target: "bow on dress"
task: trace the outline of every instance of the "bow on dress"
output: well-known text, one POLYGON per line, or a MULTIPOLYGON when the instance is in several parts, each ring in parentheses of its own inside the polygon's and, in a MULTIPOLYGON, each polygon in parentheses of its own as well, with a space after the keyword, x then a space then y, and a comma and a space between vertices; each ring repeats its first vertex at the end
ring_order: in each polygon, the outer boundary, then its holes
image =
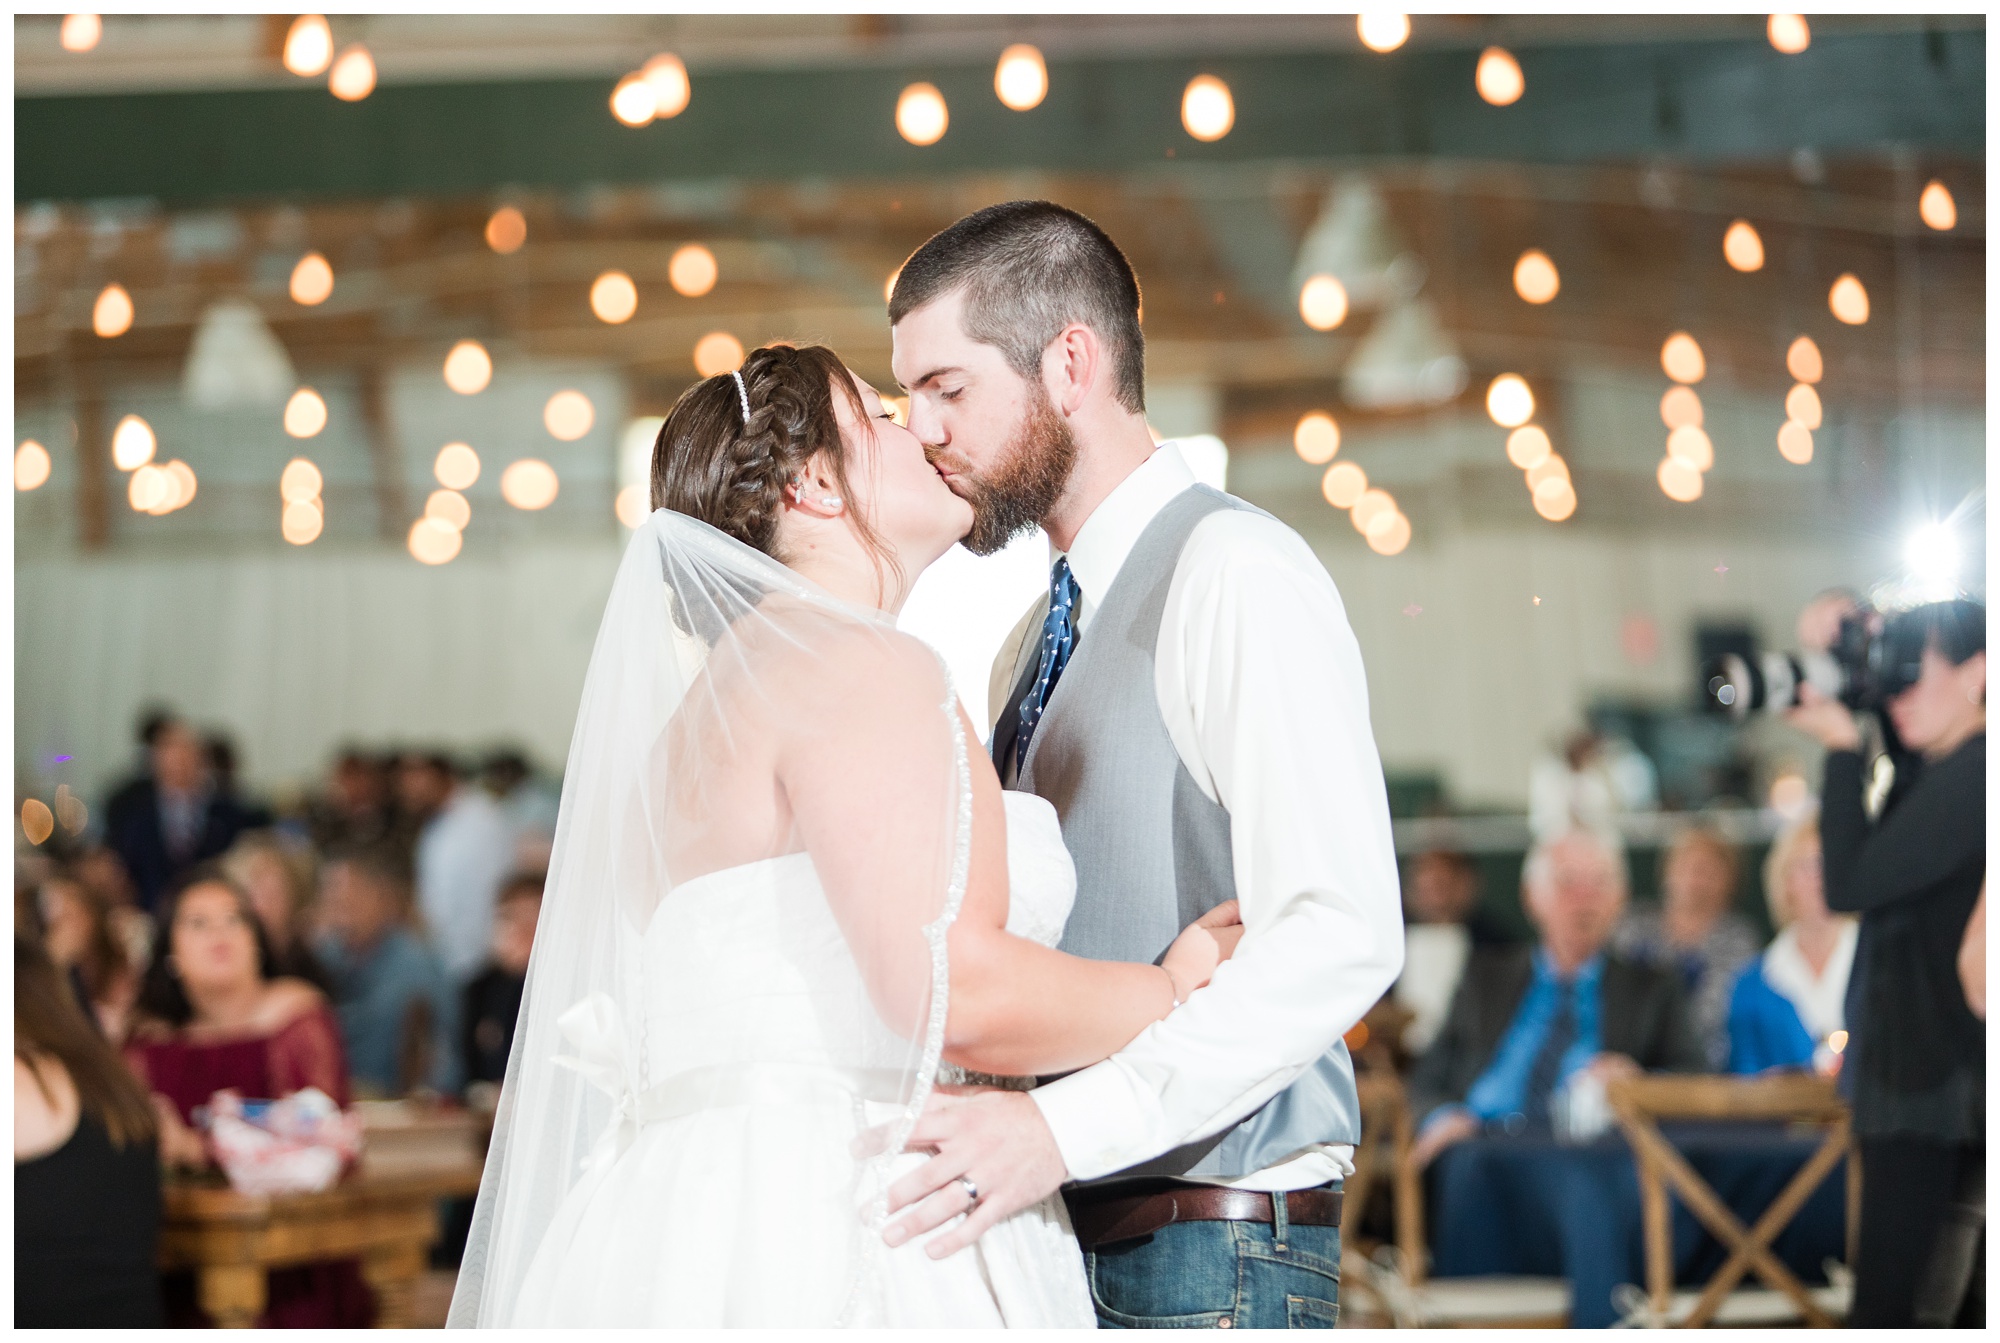
POLYGON ((553 1063, 576 1072, 613 1099, 614 1109, 605 1129, 582 1164, 584 1171, 595 1171, 616 1162, 634 1142, 640 1129, 639 1096, 628 1035, 620 1008, 609 995, 597 991, 575 1004, 557 1019, 558 1029, 577 1053, 555 1055, 553 1063))

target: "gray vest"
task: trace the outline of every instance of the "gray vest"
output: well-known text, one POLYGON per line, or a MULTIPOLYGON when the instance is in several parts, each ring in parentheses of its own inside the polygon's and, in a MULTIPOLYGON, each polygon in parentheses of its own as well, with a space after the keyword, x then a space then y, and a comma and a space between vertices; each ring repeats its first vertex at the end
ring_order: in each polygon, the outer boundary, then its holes
MULTIPOLYGON (((1155 650, 1166 598, 1185 543, 1200 520, 1219 509, 1253 507, 1202 485, 1175 496, 1144 530, 1079 640, 1037 726, 1013 786, 1053 802, 1078 870, 1079 892, 1060 949, 1093 959, 1157 963, 1185 924, 1234 896, 1230 814, 1205 795, 1184 766, 1162 719, 1155 691, 1155 650)), ((1337 1040, 1297 1081, 1238 1126, 1111 1177, 1158 1176, 1237 1177, 1277 1164, 1313 1143, 1358 1143, 1359 1110, 1352 1065, 1344 1041, 1337 1040)), ((1040 638, 1031 633, 1024 650, 1027 661, 993 735, 993 753, 1006 779, 1017 733, 1019 705, 1035 679, 1040 638)))

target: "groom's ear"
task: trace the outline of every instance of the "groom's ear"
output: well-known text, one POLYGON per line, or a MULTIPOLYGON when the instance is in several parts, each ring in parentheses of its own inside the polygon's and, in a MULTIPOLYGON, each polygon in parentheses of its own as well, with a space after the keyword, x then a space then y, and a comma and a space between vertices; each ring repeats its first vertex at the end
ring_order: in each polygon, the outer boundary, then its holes
POLYGON ((1105 373, 1103 345, 1096 332, 1082 323, 1072 322, 1063 328, 1045 349, 1042 362, 1044 384, 1053 405, 1065 416, 1074 416, 1090 397, 1105 373))

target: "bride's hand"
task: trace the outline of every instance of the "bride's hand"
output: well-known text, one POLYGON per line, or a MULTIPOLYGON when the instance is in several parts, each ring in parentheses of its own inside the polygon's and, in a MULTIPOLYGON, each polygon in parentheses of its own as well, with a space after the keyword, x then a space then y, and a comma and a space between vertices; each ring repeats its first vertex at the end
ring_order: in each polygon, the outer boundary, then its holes
POLYGON ((1243 933, 1238 902, 1231 900, 1215 907, 1186 928, 1168 950, 1161 963, 1172 981, 1176 1001, 1184 1004, 1193 992, 1208 983, 1219 964, 1232 956, 1243 933))

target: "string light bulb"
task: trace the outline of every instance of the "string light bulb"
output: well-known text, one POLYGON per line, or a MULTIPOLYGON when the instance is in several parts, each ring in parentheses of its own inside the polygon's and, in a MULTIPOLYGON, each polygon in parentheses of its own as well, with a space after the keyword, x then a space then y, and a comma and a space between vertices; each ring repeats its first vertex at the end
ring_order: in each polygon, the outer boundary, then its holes
POLYGON ((114 283, 105 286, 95 301, 92 312, 92 329, 99 338, 115 338, 126 333, 133 324, 135 313, 133 303, 127 290, 121 285, 114 283))
POLYGON ((670 258, 668 270, 669 282, 676 292, 686 297, 702 297, 713 289, 719 277, 719 267, 713 252, 707 247, 697 243, 684 245, 676 250, 670 258))
POLYGON ((559 491, 559 480, 556 472, 547 462, 533 458, 523 458, 512 463, 501 473, 500 486, 503 499, 518 510, 535 511, 548 507, 555 499, 559 491))
POLYGON ((1366 10, 1357 15, 1357 33, 1362 44, 1372 51, 1385 54, 1398 49, 1407 42, 1411 31, 1411 21, 1407 14, 1366 10))
POLYGON ((1817 384, 1823 376, 1823 360, 1819 348, 1809 336, 1801 335, 1789 346, 1786 357, 1786 365, 1789 372, 1799 383, 1817 384))
POLYGON ((1384 518, 1378 519, 1375 527, 1365 533, 1367 544, 1375 553, 1385 556, 1393 556, 1401 553, 1407 546, 1411 538, 1411 526, 1406 516, 1396 509, 1384 518))
POLYGON ((1004 106, 1016 111, 1030 111, 1043 101, 1049 88, 1045 59, 1039 49, 1029 43, 1010 45, 1002 52, 995 69, 994 85, 997 96, 1004 106))
POLYGON ((1700 498, 1703 492, 1703 474, 1684 460, 1669 454, 1663 458, 1656 470, 1656 480, 1661 490, 1669 499, 1683 503, 1692 502, 1700 498))
POLYGON ((933 145, 942 139, 948 129, 949 115, 947 104, 936 86, 927 82, 916 82, 905 87, 899 96, 895 114, 895 124, 900 135, 910 144, 921 147, 933 145))
POLYGON ((1355 529, 1366 536, 1378 521, 1384 521, 1398 511, 1392 496, 1386 491, 1378 487, 1371 487, 1363 492, 1350 508, 1350 520, 1355 529))
POLYGON ((1723 237, 1723 252, 1727 264, 1737 271, 1746 273, 1758 271, 1764 265, 1765 255, 1760 235, 1748 221, 1739 219, 1730 224, 1723 237))
POLYGON ((1802 425, 1809 430, 1817 430, 1821 426, 1823 415, 1822 403, 1815 389, 1810 385, 1803 382, 1795 385, 1788 393, 1784 402, 1787 418, 1802 425))
POLYGON ((1359 465, 1351 461, 1335 462, 1322 476, 1321 494, 1332 507, 1343 509, 1351 508, 1368 489, 1367 475, 1359 465))
POLYGON ((1570 480, 1565 476, 1550 478, 1536 485, 1531 496, 1532 505, 1539 516, 1550 522, 1563 522, 1573 515, 1577 505, 1577 496, 1570 480))
POLYGON ((1949 231, 1956 227, 1957 217, 1955 201, 1950 191, 1941 180, 1933 179, 1924 187, 1919 200, 1919 214, 1925 224, 1935 231, 1949 231))
POLYGON ((28 492, 39 488, 48 481, 52 471, 52 458, 47 449, 35 439, 26 439, 18 445, 14 461, 14 481, 17 492, 28 492))
POLYGON ((1555 265, 1545 252, 1538 249, 1528 249, 1518 259, 1513 272, 1513 285, 1519 297, 1531 304, 1546 304, 1556 297, 1560 289, 1560 275, 1555 265))
POLYGON ((1660 413, 1663 422, 1670 431, 1685 426, 1700 427, 1704 421, 1704 409, 1698 393, 1693 388, 1683 385, 1675 385, 1663 395, 1660 406, 1660 413))
POLYGON ((1797 421, 1789 420, 1780 429, 1777 436, 1777 445, 1781 457, 1788 462, 1797 465, 1809 464, 1813 457, 1814 445, 1811 431, 1797 421))
POLYGON ((471 487, 479 478, 481 471, 481 461, 476 451, 467 443, 453 442, 442 446, 434 461, 434 476, 443 488, 461 492, 471 487))
POLYGON ((635 128, 646 126, 654 119, 657 103, 655 92, 643 74, 634 72, 621 78, 614 87, 609 104, 615 118, 624 125, 635 128))
POLYGON ((1674 381, 1684 384, 1699 383, 1705 375, 1705 358, 1699 344, 1685 331, 1672 333, 1663 344, 1660 357, 1663 370, 1674 381))
POLYGON ((500 208, 491 215, 485 227, 484 235, 487 243, 494 252, 505 255, 515 252, 525 243, 527 234, 526 221, 521 211, 516 206, 508 205, 500 208))
POLYGON ((289 293, 293 301, 303 306, 316 306, 329 298, 335 286, 335 277, 327 258, 318 251, 312 251, 301 257, 292 270, 289 282, 289 293))
POLYGON ((412 556, 420 562, 430 566, 442 565, 455 558, 462 548, 463 540, 460 531, 439 520, 426 516, 417 520, 412 526, 408 535, 408 548, 412 556))
POLYGON ((1301 417, 1296 425, 1293 438, 1295 450, 1300 459, 1311 465, 1324 465, 1335 457, 1340 449, 1341 437, 1338 425, 1331 415, 1323 411, 1312 411, 1301 417))
POLYGON ((307 14, 295 19, 287 32, 282 57, 284 67, 292 74, 302 77, 315 77, 326 71, 333 58, 333 39, 328 21, 323 15, 307 14))
POLYGON ((98 14, 69 14, 64 16, 59 32, 60 45, 67 51, 78 54, 93 50, 100 42, 102 35, 102 20, 98 14))
POLYGON ((1797 14, 1771 14, 1767 21, 1767 37, 1773 47, 1781 53, 1789 55, 1802 53, 1810 46, 1811 38, 1810 28, 1805 16, 1797 14))
POLYGON ((1475 73, 1475 86, 1481 98, 1493 106, 1508 106, 1519 100, 1525 90, 1524 75, 1516 58, 1504 48, 1493 46, 1485 49, 1480 56, 1475 73))
POLYGON ((114 464, 120 471, 132 471, 152 461, 157 448, 157 441, 154 433, 147 421, 136 414, 128 414, 120 419, 114 430, 112 441, 112 453, 114 464))
MULTIPOLYGON (((564 389, 553 394, 545 404, 543 418, 545 427, 552 436, 563 442, 576 441, 588 433, 594 423, 594 406, 586 395, 574 389, 564 389)), ((501 483, 505 490, 505 472, 501 483)))
POLYGON ((168 496, 170 485, 165 471, 158 465, 146 464, 137 468, 128 479, 128 502, 133 511, 152 513, 168 496))
POLYGON ((291 460, 281 473, 279 485, 281 499, 288 504, 314 501, 320 497, 323 489, 323 475, 310 459, 299 457, 291 460))
POLYGON ((475 395, 489 386, 493 370, 492 360, 484 346, 476 340, 467 339, 457 342, 448 353, 443 366, 443 378, 448 388, 462 395, 475 395))
POLYGON ((323 505, 316 499, 285 503, 281 511, 280 524, 281 536, 288 543, 297 546, 309 545, 320 536, 324 527, 323 505))
POLYGON ((1566 462, 1560 455, 1552 452, 1524 473, 1526 483, 1531 492, 1540 488, 1544 483, 1551 480, 1570 481, 1570 473, 1566 462))
POLYGON ((1348 295, 1340 280, 1330 274, 1317 274, 1308 279, 1301 288, 1299 298, 1300 315, 1307 325, 1317 331, 1328 331, 1338 327, 1344 321, 1349 309, 1348 295))
POLYGON ((1227 84, 1213 75, 1201 74, 1190 80, 1184 90, 1181 111, 1182 124, 1187 133, 1198 141, 1213 142, 1225 137, 1232 129, 1235 116, 1233 96, 1227 84))
POLYGON ((684 62, 674 53, 661 53, 651 58, 641 67, 640 74, 652 95, 651 118, 656 119, 670 119, 679 115, 688 106, 691 95, 691 85, 684 62))
POLYGON ((1829 308, 1836 319, 1847 325, 1863 325, 1869 320, 1870 304, 1867 292, 1861 281, 1851 273, 1844 273, 1836 279, 1829 292, 1829 308))
POLYGON ((1546 432, 1538 426, 1525 425, 1511 432, 1507 441, 1506 450, 1509 461, 1518 468, 1527 471, 1534 469, 1553 456, 1553 446, 1546 432))
POLYGON ((1669 434, 1666 445, 1667 454, 1700 472, 1705 472, 1712 467, 1715 459, 1712 441, 1703 429, 1694 425, 1681 425, 1669 434))
POLYGON ((621 324, 631 318, 636 311, 638 299, 636 288, 630 276, 621 271, 611 270, 600 274, 592 284, 589 297, 590 306, 596 318, 608 324, 621 324))
POLYGON ((1535 411, 1535 397, 1525 381, 1519 375, 1508 373, 1495 378, 1489 387, 1486 399, 1487 412, 1497 425, 1511 429, 1525 424, 1535 411))
POLYGON ((426 501, 424 516, 462 532, 471 519, 471 511, 469 503, 461 493, 447 488, 441 488, 431 492, 426 501))
POLYGON ((693 362, 698 374, 705 378, 728 373, 740 367, 745 357, 744 347, 736 337, 725 331, 709 332, 699 339, 693 351, 693 362))
POLYGON ((301 387, 290 396, 284 409, 282 420, 283 428, 289 436, 302 439, 314 437, 323 430, 328 420, 328 410, 324 400, 313 388, 301 387))
POLYGON ((338 99, 349 102, 361 101, 371 94, 376 84, 377 76, 376 66, 369 51, 364 45, 357 43, 349 46, 334 63, 329 74, 329 90, 338 99))

